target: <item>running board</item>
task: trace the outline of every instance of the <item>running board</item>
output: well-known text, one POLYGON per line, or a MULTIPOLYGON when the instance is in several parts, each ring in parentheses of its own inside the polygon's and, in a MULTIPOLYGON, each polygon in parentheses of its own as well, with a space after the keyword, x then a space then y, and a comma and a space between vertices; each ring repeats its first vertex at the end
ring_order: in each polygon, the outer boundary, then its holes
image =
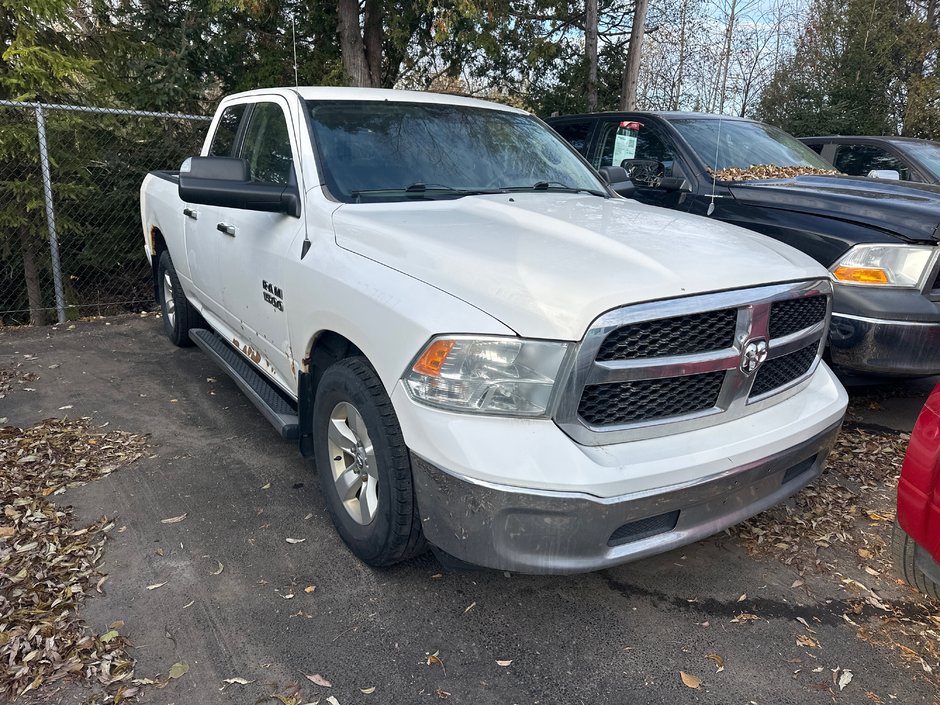
POLYGON ((190 339, 199 347, 228 375, 232 378, 241 390, 263 414, 285 440, 297 440, 299 436, 299 419, 296 405, 272 383, 259 372, 237 351, 213 331, 206 329, 192 329, 189 333, 190 339))

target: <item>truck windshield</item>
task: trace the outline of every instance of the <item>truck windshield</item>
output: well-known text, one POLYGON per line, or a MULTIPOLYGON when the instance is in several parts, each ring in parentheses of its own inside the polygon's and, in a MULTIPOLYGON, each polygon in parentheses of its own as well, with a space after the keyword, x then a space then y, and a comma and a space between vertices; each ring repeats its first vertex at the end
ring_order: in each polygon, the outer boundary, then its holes
POLYGON ((524 191, 540 192, 583 191, 607 197, 606 188, 565 142, 530 115, 500 110, 455 105, 376 101, 307 101, 311 128, 328 188, 334 197, 346 202, 397 201, 420 199, 457 198, 473 194, 524 191))
POLYGON ((719 181, 725 181, 783 178, 809 174, 831 174, 839 173, 812 150, 784 131, 762 123, 732 119, 722 120, 711 118, 677 118, 669 121, 719 181))
POLYGON ((926 169, 936 178, 940 181, 940 143, 927 141, 921 142, 908 142, 900 143, 898 146, 907 151, 915 158, 919 160, 926 169))

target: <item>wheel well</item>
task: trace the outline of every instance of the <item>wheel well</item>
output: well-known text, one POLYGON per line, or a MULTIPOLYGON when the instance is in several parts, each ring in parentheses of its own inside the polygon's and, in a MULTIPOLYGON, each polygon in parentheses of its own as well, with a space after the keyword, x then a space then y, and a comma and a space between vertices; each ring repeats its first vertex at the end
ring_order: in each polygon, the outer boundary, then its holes
POLYGON ((299 443, 302 454, 308 457, 313 454, 312 433, 312 408, 317 388, 324 372, 333 364, 348 357, 362 356, 361 350, 347 338, 333 331, 327 330, 317 334, 311 342, 300 372, 298 382, 299 421, 301 430, 299 443))
POLYGON ((162 252, 168 249, 162 232, 155 226, 151 226, 150 231, 151 261, 152 275, 152 279, 154 287, 154 299, 159 305, 160 301, 157 278, 157 273, 159 264, 159 260, 162 252))

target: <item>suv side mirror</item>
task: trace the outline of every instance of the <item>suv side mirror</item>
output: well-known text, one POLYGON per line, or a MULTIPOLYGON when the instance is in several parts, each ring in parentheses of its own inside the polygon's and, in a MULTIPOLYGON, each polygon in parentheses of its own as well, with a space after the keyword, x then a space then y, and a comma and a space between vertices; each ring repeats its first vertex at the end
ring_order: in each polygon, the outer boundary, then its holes
POLYGON ((628 197, 632 197, 635 191, 635 187, 627 172, 623 167, 615 166, 600 167, 599 171, 604 180, 614 191, 623 196, 628 197))
POLYGON ((249 178, 247 160, 215 156, 209 157, 191 157, 184 161, 180 169, 178 190, 181 200, 190 203, 258 211, 282 213, 296 217, 300 217, 300 197, 299 190, 293 177, 287 185, 252 182, 249 178))
POLYGON ((870 178, 874 178, 890 180, 900 180, 900 173, 895 170, 870 170, 866 176, 870 178))

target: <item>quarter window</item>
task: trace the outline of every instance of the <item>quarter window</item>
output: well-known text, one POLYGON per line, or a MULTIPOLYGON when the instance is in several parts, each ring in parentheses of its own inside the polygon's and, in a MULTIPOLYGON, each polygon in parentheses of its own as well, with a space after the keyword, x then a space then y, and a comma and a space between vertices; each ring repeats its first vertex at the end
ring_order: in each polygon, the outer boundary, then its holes
POLYGON ((255 182, 285 185, 290 181, 293 163, 288 127, 283 111, 276 103, 264 102, 255 104, 250 115, 241 150, 240 156, 247 161, 250 180, 255 182))
POLYGON ((552 125, 553 129, 567 141, 584 157, 588 157, 588 140, 591 128, 591 123, 587 121, 570 122, 552 125))

